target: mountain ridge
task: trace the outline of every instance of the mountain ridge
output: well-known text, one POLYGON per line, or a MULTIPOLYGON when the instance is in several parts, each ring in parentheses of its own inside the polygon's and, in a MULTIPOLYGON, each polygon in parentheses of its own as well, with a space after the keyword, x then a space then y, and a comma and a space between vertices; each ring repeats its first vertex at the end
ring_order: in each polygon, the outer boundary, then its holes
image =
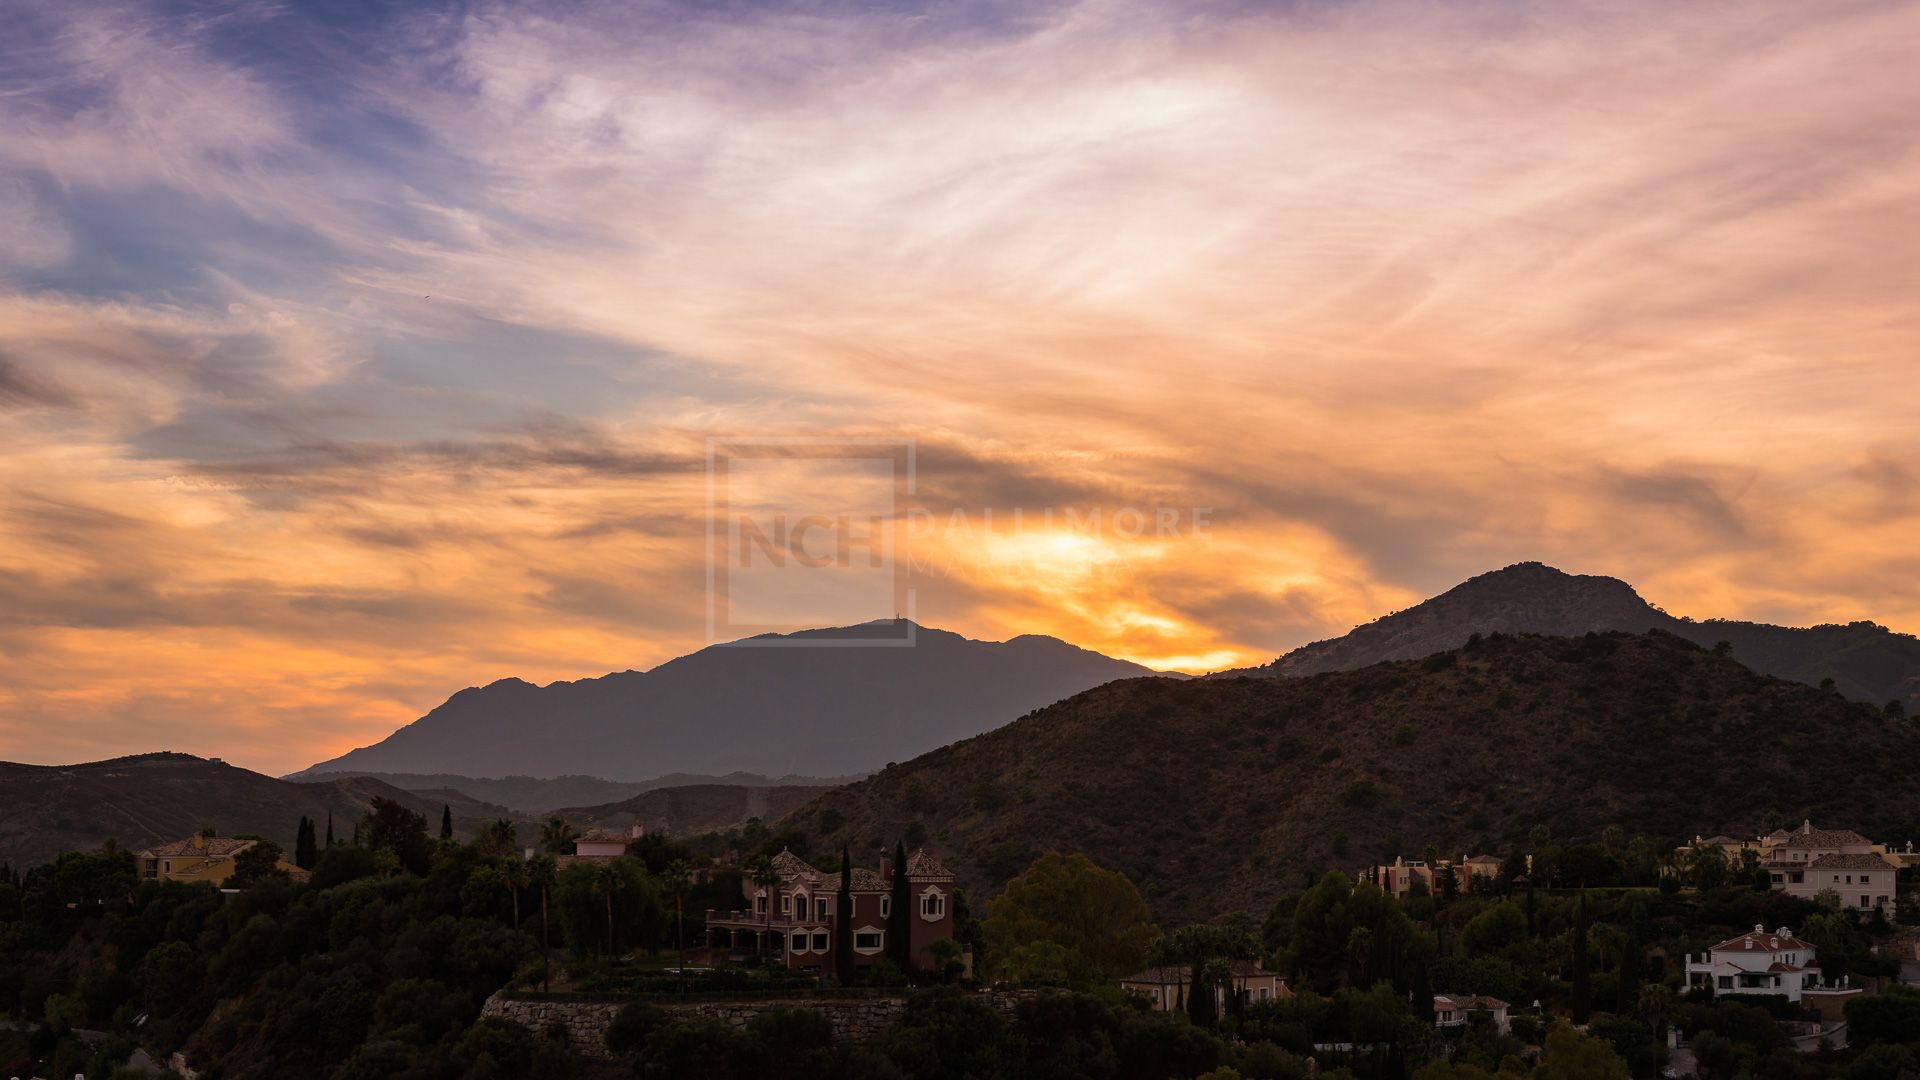
POLYGON ((981 641, 899 620, 773 635, 710 646, 643 671, 631 670, 537 686, 513 676, 458 691, 439 706, 379 742, 312 765, 297 776, 349 772, 560 775, 589 773, 622 782, 671 773, 836 776, 857 774, 975 733, 1105 681, 1160 673, 1049 637, 1026 634, 1004 642, 981 641), (892 639, 903 625, 911 627, 912 647, 778 648, 774 639, 892 639))
POLYGON ((1263 665, 1215 673, 1215 677, 1240 675, 1295 676, 1359 668, 1389 660, 1412 659, 1458 647, 1474 633, 1533 633, 1562 636, 1601 631, 1639 632, 1660 630, 1710 648, 1726 640, 1734 657, 1761 672, 1812 684, 1831 677, 1839 691, 1856 700, 1880 703, 1898 699, 1911 706, 1920 702, 1920 639, 1867 621, 1797 627, 1728 619, 1697 620, 1672 614, 1645 600, 1629 582, 1608 576, 1570 574, 1534 560, 1479 574, 1425 601, 1358 626, 1347 634, 1302 645, 1263 665))

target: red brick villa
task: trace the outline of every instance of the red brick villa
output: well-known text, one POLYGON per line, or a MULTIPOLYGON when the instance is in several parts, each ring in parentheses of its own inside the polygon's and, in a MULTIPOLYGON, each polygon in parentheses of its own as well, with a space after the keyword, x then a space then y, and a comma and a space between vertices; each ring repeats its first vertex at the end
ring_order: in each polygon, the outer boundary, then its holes
MULTIPOLYGON (((836 970, 836 935, 844 925, 850 935, 856 977, 890 952, 888 938, 893 920, 894 869, 891 858, 882 854, 878 871, 856 866, 850 870, 850 911, 837 911, 842 874, 820 871, 785 849, 771 860, 780 880, 770 891, 743 879, 744 910, 727 911, 707 910, 705 939, 713 961, 765 956, 792 969, 805 969, 851 981, 836 970)), ((905 873, 911 905, 906 917, 914 969, 925 970, 935 966, 924 950, 935 941, 954 937, 952 898, 954 875, 922 848, 905 858, 905 873)))

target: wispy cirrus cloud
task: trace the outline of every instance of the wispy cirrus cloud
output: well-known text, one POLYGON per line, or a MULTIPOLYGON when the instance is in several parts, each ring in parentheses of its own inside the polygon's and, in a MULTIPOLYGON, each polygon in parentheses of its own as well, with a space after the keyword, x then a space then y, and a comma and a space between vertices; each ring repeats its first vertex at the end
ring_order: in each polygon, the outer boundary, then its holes
POLYGON ((1920 79, 1910 70, 1920 13, 1897 1, 1721 7, 1496 0, 1197 8, 1087 0, 1047 5, 507 4, 360 6, 26 3, 0 51, 0 714, 0 756, 56 756, 232 740, 266 767, 293 767, 378 737, 460 686, 509 673, 548 679, 649 664, 701 643, 704 442, 708 435, 850 433, 919 439, 923 502, 937 512, 1167 505, 1215 509, 1210 537, 1002 551, 989 537, 943 538, 922 593, 925 619, 984 636, 1038 630, 1148 661, 1204 666, 1258 660, 1522 557, 1624 576, 1672 611, 1801 620, 1867 617, 1920 628, 1911 562, 1920 260, 1920 79))

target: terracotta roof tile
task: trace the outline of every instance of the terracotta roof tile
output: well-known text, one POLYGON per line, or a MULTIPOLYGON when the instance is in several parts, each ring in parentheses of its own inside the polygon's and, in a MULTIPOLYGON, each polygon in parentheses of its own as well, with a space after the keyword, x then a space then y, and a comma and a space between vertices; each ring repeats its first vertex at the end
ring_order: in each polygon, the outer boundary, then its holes
POLYGON ((204 838, 194 838, 161 844, 138 853, 136 857, 192 857, 217 858, 235 855, 253 845, 255 841, 220 837, 204 838))
POLYGON ((1831 853, 1817 857, 1806 865, 1811 869, 1859 869, 1863 870, 1880 869, 1894 869, 1878 855, 1851 853, 1845 854, 1831 853))
POLYGON ((936 859, 923 849, 918 849, 907 857, 907 870, 909 877, 917 878, 926 877, 939 877, 950 878, 954 875, 936 859))

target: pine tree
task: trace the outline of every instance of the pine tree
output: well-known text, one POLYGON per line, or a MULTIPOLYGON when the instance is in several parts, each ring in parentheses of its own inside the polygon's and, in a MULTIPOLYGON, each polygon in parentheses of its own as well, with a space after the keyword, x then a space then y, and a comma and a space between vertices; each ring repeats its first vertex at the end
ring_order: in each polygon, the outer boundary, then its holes
POLYGON ((451 814, 449 805, 443 804, 443 813, 440 828, 440 835, 441 839, 451 840, 454 834, 451 814))
POLYGON ((911 886, 907 871, 904 844, 897 842, 892 875, 891 908, 888 925, 888 956, 904 972, 914 971, 914 952, 911 942, 911 886))
POLYGON ((1573 941, 1571 1003, 1573 1023, 1577 1026, 1586 1024, 1589 1018, 1590 996, 1590 985, 1588 955, 1588 923, 1586 895, 1583 888, 1580 893, 1576 913, 1573 941))
POLYGON ((849 850, 843 846, 841 879, 834 912, 835 948, 835 975, 841 985, 851 985, 855 971, 853 900, 851 889, 851 866, 849 850))

